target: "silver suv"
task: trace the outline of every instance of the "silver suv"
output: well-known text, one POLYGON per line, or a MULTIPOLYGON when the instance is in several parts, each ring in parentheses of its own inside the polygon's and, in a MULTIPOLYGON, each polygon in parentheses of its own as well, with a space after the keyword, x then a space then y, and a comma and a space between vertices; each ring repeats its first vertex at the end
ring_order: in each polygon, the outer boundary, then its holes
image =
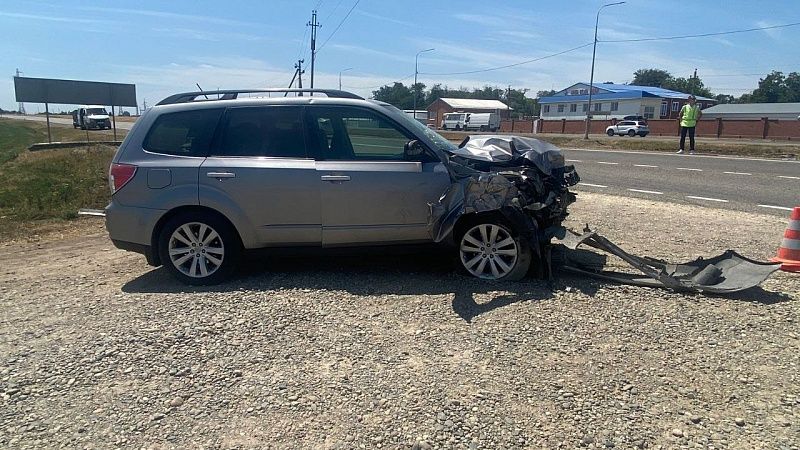
POLYGON ((230 276, 243 252, 251 249, 306 246, 325 247, 425 243, 438 242, 455 245, 463 268, 474 276, 490 279, 518 279, 524 276, 549 240, 546 229, 560 225, 573 198, 566 186, 578 181, 573 169, 565 166, 557 149, 535 151, 536 158, 523 157, 512 141, 506 147, 510 156, 470 153, 466 140, 460 148, 392 106, 341 91, 308 89, 196 92, 170 96, 142 115, 117 151, 110 168, 111 202, 106 209, 106 226, 116 247, 143 253, 152 266, 164 265, 175 277, 189 284, 215 284, 230 276), (549 175, 531 175, 549 169, 549 175))

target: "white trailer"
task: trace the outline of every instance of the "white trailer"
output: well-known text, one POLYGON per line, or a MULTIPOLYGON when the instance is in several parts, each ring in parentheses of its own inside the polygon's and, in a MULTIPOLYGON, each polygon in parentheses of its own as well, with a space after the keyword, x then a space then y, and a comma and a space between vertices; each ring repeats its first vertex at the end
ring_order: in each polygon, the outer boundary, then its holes
POLYGON ((464 129, 469 130, 490 131, 494 132, 498 130, 500 126, 500 118, 498 113, 469 113, 464 124, 464 129))

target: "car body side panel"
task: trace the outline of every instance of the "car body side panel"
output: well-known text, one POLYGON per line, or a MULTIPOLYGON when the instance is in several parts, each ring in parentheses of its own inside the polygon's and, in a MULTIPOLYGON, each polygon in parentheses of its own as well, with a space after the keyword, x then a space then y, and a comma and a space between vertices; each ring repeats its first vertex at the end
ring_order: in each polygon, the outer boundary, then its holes
POLYGON ((424 242, 431 240, 428 225, 431 204, 435 203, 451 184, 448 174, 442 163, 347 161, 317 161, 323 228, 323 246, 352 245, 370 243, 424 242), (349 177, 348 181, 324 181, 324 176, 340 176, 349 177))
POLYGON ((264 157, 208 157, 200 170, 199 189, 200 204, 219 211, 231 220, 240 233, 246 248, 285 245, 319 245, 321 241, 321 229, 318 175, 315 170, 315 161, 308 159, 272 158, 264 157), (229 173, 235 176, 230 178, 215 178, 212 174, 229 173))

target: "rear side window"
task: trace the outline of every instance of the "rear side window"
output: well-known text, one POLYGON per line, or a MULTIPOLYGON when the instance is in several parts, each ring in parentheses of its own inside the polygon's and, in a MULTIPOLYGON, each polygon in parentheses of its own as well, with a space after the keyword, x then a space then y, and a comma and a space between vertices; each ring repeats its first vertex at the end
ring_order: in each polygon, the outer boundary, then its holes
POLYGON ((150 152, 182 156, 204 156, 208 154, 217 124, 222 113, 223 109, 203 109, 163 114, 157 118, 145 139, 143 147, 150 152))
POLYGON ((307 158, 304 137, 301 106, 266 106, 264 107, 252 107, 230 108, 227 113, 221 141, 219 147, 214 153, 220 156, 233 156, 307 158))

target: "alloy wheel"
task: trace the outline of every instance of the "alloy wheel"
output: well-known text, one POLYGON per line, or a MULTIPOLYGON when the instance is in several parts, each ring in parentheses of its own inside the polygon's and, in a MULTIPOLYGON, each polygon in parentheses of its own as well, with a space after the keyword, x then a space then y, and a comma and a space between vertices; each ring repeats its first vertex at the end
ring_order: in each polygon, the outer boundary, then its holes
POLYGON ((198 222, 189 222, 175 229, 170 238, 168 250, 170 259, 173 265, 183 274, 193 278, 205 278, 216 272, 222 264, 225 256, 225 249, 223 241, 218 232, 206 224, 198 222))
POLYGON ((462 264, 469 273, 479 278, 488 279, 501 279, 510 273, 515 267, 519 254, 519 250, 517 242, 510 234, 508 230, 498 224, 484 223, 475 226, 468 230, 461 239, 459 253, 462 264))

